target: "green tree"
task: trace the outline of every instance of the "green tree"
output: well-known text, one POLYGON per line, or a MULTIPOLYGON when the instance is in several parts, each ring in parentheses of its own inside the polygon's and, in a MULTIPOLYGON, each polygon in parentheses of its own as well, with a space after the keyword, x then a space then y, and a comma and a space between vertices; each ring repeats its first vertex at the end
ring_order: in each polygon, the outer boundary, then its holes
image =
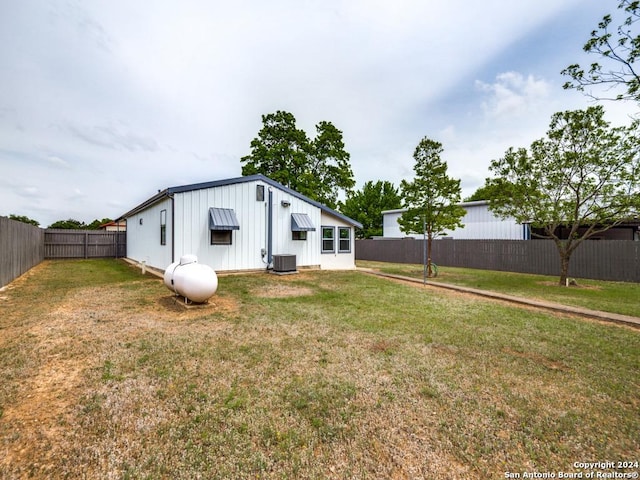
POLYGON ((91 223, 87 224, 81 221, 75 220, 76 219, 59 220, 50 225, 48 228, 55 229, 72 229, 93 230, 97 230, 102 224, 108 223, 113 220, 109 218, 103 218, 102 220, 94 219, 91 223))
POLYGON ((499 194, 499 192, 496 192, 494 187, 485 182, 485 184, 477 189, 473 194, 464 200, 468 202, 475 201, 489 201, 499 194))
POLYGON ((509 149, 502 158, 492 161, 490 168, 495 177, 487 181, 501 194, 491 200, 490 208, 501 217, 514 217, 517 222, 530 224, 543 232, 536 236, 554 240, 560 259, 560 285, 566 285, 571 256, 582 241, 611 228, 633 217, 640 209, 640 165, 637 152, 640 146, 637 123, 629 127, 612 127, 604 119, 604 110, 600 105, 583 110, 559 112, 553 115, 546 137, 533 142, 530 148, 509 149), (569 230, 568 239, 558 233, 561 227, 569 230))
POLYGON ((371 181, 367 181, 361 190, 349 194, 340 209, 342 213, 363 224, 363 228, 356 231, 357 238, 370 238, 374 236, 381 236, 383 233, 383 218, 382 211, 387 210, 400 208, 402 201, 397 189, 391 182, 385 181, 378 181, 374 183, 371 181))
POLYGON ((90 223, 85 226, 86 229, 91 230, 97 230, 101 227, 100 226, 110 222, 114 220, 107 218, 103 218, 102 220, 96 219, 90 223))
POLYGON ((295 117, 290 112, 279 111, 262 116, 263 127, 251 143, 251 153, 241 158, 243 176, 260 173, 332 208, 337 208, 339 192, 350 192, 355 184, 350 164, 350 155, 345 150, 342 132, 329 122, 323 121, 316 125, 317 136, 311 141, 304 131, 297 128, 295 117))
POLYGON ((66 220, 60 220, 55 222, 51 224, 48 228, 53 229, 86 229, 86 223, 73 219, 68 219, 66 220))
MULTIPOLYGON (((635 66, 635 61, 640 57, 640 36, 635 28, 640 17, 640 2, 636 0, 620 0, 618 8, 623 17, 617 22, 618 26, 612 28, 613 18, 611 14, 605 15, 599 24, 597 29, 592 31, 590 38, 582 48, 585 52, 599 56, 600 61, 592 63, 587 70, 578 64, 573 64, 560 72, 572 79, 563 84, 565 89, 575 89, 585 92, 585 87, 598 86, 603 86, 608 90, 619 91, 616 95, 606 99, 640 101, 640 78, 635 66), (624 91, 620 92, 618 87, 622 87, 624 91)), ((597 99, 602 98, 589 91, 588 95, 597 99)))
POLYGON ((441 235, 447 230, 463 226, 460 219, 465 215, 466 211, 458 205, 461 198, 460 180, 451 178, 447 174, 447 164, 440 157, 443 150, 442 144, 424 137, 416 148, 413 156, 415 160, 414 170, 415 174, 414 180, 410 182, 403 180, 400 185, 401 193, 406 210, 398 220, 401 230, 406 233, 426 233, 427 241, 427 270, 428 276, 432 276, 431 260, 432 240, 441 235))
POLYGON ((37 221, 29 218, 30 217, 20 215, 10 214, 9 217, 10 219, 24 223, 33 225, 37 227, 41 224, 37 221))
POLYGON ((308 192, 315 192, 313 196, 307 195, 332 208, 336 208, 338 204, 338 196, 343 190, 347 195, 355 185, 354 177, 350 164, 350 154, 345 149, 342 132, 329 122, 321 121, 316 127, 316 136, 310 143, 309 156, 306 171, 308 178, 306 187, 308 192))

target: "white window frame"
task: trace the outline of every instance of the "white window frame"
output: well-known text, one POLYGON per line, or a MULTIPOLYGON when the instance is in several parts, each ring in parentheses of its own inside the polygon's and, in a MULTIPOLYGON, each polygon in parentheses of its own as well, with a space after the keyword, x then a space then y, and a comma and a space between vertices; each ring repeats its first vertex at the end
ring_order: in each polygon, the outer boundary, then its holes
POLYGON ((335 250, 336 245, 335 244, 336 240, 335 235, 335 226, 321 226, 321 231, 322 235, 321 242, 321 253, 335 253, 336 249, 335 250), (331 249, 325 249, 325 241, 331 241, 332 245, 331 249), (325 231, 331 231, 331 238, 325 238, 325 231))
POLYGON ((351 227, 344 227, 340 226, 338 229, 338 239, 337 237, 338 245, 338 253, 351 253, 351 227), (342 242, 345 241, 348 243, 348 248, 343 250, 342 246, 342 242), (342 232, 347 231, 347 237, 345 238, 342 237, 342 232))

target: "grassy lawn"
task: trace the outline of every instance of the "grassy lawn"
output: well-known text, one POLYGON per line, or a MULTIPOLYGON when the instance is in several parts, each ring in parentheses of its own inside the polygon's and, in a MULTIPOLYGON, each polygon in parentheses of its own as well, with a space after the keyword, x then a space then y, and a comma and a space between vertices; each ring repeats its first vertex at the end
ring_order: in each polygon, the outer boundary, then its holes
MULTIPOLYGON (((583 279, 578 279, 577 286, 563 287, 558 286, 558 277, 451 267, 439 267, 438 276, 427 281, 432 282, 440 282, 530 298, 534 298, 569 305, 640 317, 640 284, 636 283, 602 281, 583 279)), ((358 261, 358 266, 375 269, 387 273, 402 275, 415 278, 423 279, 423 266, 419 264, 403 264, 367 261, 358 261)))
POLYGON ((310 271, 284 277, 262 274, 221 277, 218 292, 207 306, 184 309, 160 281, 118 261, 46 261, 0 293, 0 478, 124 478, 132 479, 253 478, 415 478, 470 479, 505 478, 505 472, 587 472, 573 467, 574 461, 640 461, 640 331, 527 310, 455 293, 427 290, 356 272, 310 271))

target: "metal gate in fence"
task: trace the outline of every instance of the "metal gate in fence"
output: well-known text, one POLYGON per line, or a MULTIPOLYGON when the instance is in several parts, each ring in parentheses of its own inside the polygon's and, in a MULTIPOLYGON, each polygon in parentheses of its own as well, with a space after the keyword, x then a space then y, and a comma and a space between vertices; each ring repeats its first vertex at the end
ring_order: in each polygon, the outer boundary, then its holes
POLYGON ((100 230, 96 231, 92 230, 72 230, 46 229, 44 236, 44 257, 48 259, 65 258, 118 258, 126 256, 126 232, 106 231, 100 230))

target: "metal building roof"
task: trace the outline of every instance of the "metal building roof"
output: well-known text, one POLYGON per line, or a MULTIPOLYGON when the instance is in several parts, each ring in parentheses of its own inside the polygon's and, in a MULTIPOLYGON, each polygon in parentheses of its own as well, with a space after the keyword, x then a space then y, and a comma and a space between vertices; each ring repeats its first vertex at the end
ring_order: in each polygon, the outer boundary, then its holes
POLYGON ((262 174, 256 174, 247 176, 181 186, 171 187, 159 192, 155 195, 131 210, 124 214, 116 220, 125 219, 151 206, 167 197, 172 197, 173 194, 230 185, 257 181, 261 181, 273 187, 288 193, 294 197, 298 198, 319 208, 323 211, 342 220, 355 227, 362 228, 362 224, 341 213, 336 211, 321 203, 311 199, 302 194, 271 179, 262 174))

